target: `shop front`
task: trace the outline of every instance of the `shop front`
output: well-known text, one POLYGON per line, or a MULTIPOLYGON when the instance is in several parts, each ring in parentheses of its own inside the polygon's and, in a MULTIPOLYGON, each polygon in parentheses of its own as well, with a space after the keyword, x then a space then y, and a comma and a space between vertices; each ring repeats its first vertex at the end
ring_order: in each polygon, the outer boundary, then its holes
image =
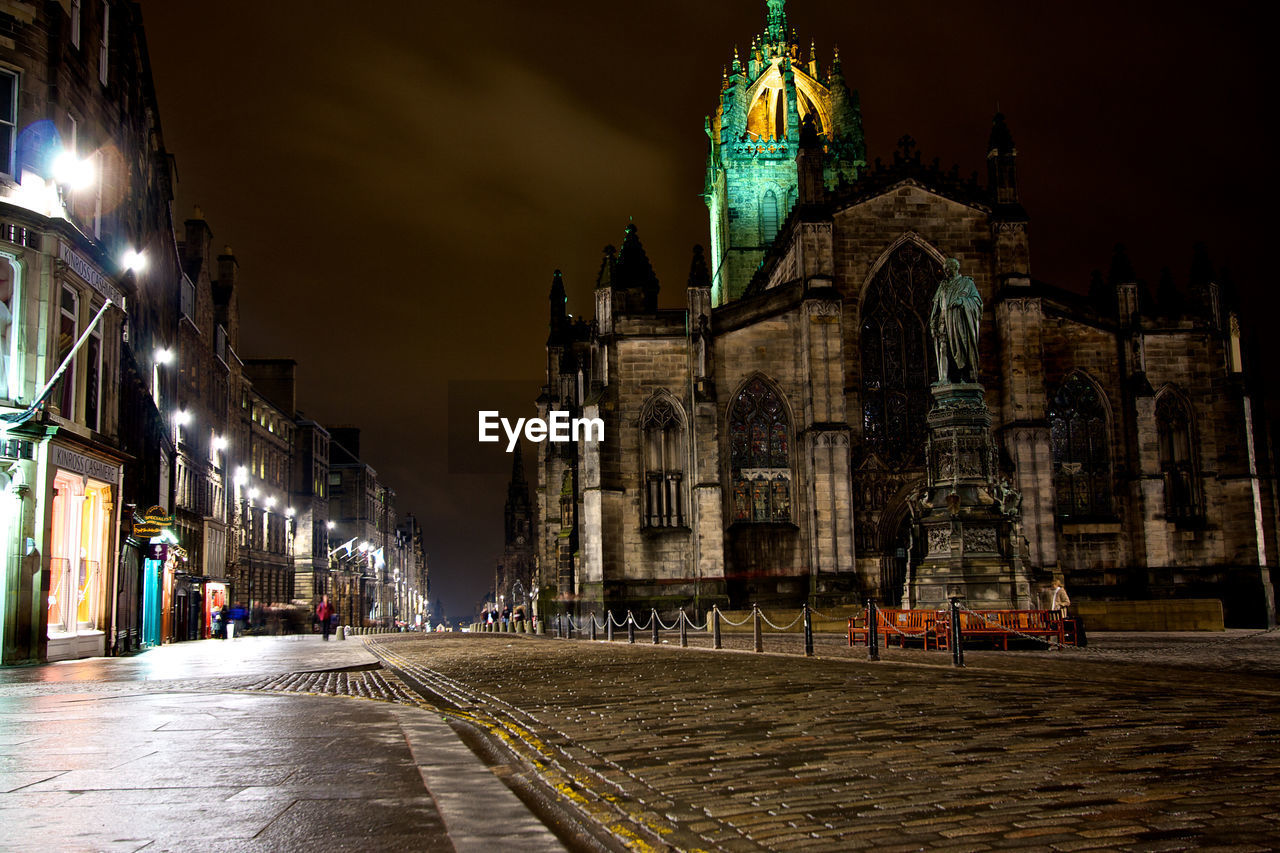
POLYGON ((114 614, 115 532, 118 528, 116 509, 121 470, 120 461, 102 459, 61 444, 56 439, 48 444, 49 485, 46 518, 47 568, 47 660, 52 661, 103 655, 106 651, 106 634, 114 614))

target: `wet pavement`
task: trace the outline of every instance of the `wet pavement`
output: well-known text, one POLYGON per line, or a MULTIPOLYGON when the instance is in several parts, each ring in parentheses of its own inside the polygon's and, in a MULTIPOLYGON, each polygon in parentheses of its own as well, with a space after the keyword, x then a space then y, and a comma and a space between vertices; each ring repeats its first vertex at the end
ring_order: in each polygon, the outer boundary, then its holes
POLYGON ((323 642, 317 637, 255 638, 175 644, 124 659, 100 659, 0 670, 0 850, 344 850, 365 849, 486 850, 512 840, 525 850, 560 850, 564 847, 457 735, 442 716, 429 710, 357 640, 323 642))
MULTIPOLYGON (((674 633, 655 645, 543 639, 503 634, 374 637, 373 648, 438 706, 489 731, 586 816, 639 846, 732 850, 1271 850, 1280 830, 1280 633, 1228 632, 1224 634, 1096 635, 1087 651, 968 652, 966 669, 953 669, 946 653, 891 649, 878 664, 833 636, 818 637, 818 658, 735 650, 681 649, 674 633)), ((766 637, 766 650, 799 652, 795 635, 766 637)), ((725 635, 726 644, 749 650, 752 635, 725 635)))

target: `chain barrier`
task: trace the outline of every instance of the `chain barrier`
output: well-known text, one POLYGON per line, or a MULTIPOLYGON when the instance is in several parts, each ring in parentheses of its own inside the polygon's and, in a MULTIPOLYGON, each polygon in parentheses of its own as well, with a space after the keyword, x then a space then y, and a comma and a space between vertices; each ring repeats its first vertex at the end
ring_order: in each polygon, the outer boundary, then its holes
POLYGON ((719 611, 721 620, 726 624, 735 627, 739 627, 748 623, 753 618, 754 614, 750 614, 745 617, 739 622, 735 622, 728 618, 723 611, 719 611))
POLYGON ((657 616, 655 611, 654 617, 657 621, 657 623, 661 630, 668 631, 673 631, 677 629, 681 620, 678 618, 675 623, 669 626, 661 620, 661 618, 657 616))
POLYGON ((785 627, 776 626, 765 614, 763 610, 759 611, 762 621, 775 631, 783 632, 788 631, 803 619, 803 611, 785 627))
POLYGON ((650 629, 652 620, 654 617, 652 610, 649 616, 649 618, 644 624, 640 624, 632 614, 632 618, 638 631, 645 631, 650 629))

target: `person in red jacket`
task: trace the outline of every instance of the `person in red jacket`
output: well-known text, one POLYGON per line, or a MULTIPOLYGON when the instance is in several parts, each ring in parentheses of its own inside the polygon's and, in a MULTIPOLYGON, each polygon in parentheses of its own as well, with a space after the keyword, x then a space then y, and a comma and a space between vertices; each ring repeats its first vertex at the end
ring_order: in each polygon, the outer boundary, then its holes
POLYGON ((316 617, 321 622, 322 630, 323 640, 329 640, 331 621, 333 610, 329 602, 327 595, 323 595, 321 601, 316 610, 316 617))

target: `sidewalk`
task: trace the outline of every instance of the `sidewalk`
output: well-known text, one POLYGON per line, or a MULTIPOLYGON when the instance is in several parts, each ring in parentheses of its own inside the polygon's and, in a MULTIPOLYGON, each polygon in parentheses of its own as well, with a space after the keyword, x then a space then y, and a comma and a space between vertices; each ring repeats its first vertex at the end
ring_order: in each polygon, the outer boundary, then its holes
POLYGON ((488 850, 514 840, 523 850, 562 850, 562 845, 459 739, 439 715, 412 705, 254 689, 258 685, 300 683, 289 673, 308 672, 300 681, 311 686, 366 684, 379 664, 359 640, 327 642, 311 636, 248 638, 175 644, 123 659, 96 659, 0 671, 0 849, 122 850, 322 850, 373 849, 488 850))

